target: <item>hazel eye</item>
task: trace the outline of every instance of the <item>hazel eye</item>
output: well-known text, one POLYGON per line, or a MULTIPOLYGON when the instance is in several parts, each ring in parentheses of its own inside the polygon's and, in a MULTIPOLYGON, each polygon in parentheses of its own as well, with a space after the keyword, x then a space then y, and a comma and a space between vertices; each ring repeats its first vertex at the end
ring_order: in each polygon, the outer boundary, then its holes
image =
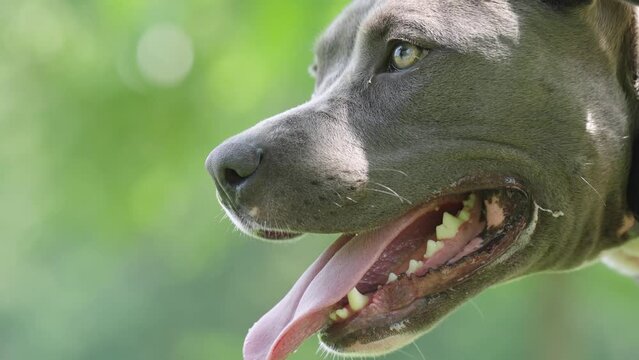
POLYGON ((412 44, 407 42, 402 42, 394 48, 391 59, 390 64, 390 70, 393 71, 404 70, 412 66, 420 60, 424 56, 428 53, 428 51, 412 44))

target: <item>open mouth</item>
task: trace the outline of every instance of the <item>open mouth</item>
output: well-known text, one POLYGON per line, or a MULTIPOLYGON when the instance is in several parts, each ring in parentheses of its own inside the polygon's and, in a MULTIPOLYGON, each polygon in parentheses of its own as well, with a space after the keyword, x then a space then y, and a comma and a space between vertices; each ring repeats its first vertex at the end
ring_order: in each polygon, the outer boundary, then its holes
MULTIPOLYGON (((246 360, 283 360, 308 337, 318 332, 325 347, 346 355, 356 350, 358 354, 379 352, 375 344, 404 331, 418 331, 424 324, 423 313, 428 311, 429 301, 465 282, 481 269, 501 258, 527 227, 531 219, 532 204, 525 192, 514 186, 442 196, 410 211, 400 218, 380 228, 364 233, 343 235, 308 269, 282 301, 254 325, 245 341, 244 356, 246 360)), ((384 351, 394 350, 385 345, 384 351)))

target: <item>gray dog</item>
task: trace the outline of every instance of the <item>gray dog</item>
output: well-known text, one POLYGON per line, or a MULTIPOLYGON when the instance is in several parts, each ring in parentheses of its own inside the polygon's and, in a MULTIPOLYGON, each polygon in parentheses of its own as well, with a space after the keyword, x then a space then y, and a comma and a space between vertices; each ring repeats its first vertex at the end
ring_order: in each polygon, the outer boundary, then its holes
POLYGON ((304 233, 343 233, 302 276, 282 301, 252 327, 245 342, 244 356, 246 360, 284 359, 312 334, 319 332, 324 350, 346 356, 373 356, 395 351, 426 332, 453 309, 490 286, 540 271, 572 269, 601 258, 625 274, 639 277, 639 244, 631 239, 639 205, 639 177, 638 144, 636 21, 633 5, 619 0, 432 0, 356 0, 343 12, 316 44, 316 63, 311 67, 317 81, 311 100, 261 123, 218 146, 207 158, 207 168, 214 178, 220 201, 233 221, 243 232, 269 240, 292 239, 304 233))

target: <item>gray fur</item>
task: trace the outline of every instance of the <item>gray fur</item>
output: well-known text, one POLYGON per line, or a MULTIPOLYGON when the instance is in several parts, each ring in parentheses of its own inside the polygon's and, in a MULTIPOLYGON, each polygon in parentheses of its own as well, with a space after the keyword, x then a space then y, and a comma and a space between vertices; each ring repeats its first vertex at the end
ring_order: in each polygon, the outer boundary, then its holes
MULTIPOLYGON (((627 197, 636 105, 634 86, 633 12, 629 5, 611 0, 598 0, 559 9, 541 1, 519 0, 472 1, 356 0, 339 16, 317 43, 316 88, 309 102, 264 121, 221 145, 218 154, 231 144, 244 143, 264 149, 264 159, 250 185, 235 194, 233 218, 247 233, 259 228, 288 230, 303 233, 352 233, 378 227, 437 194, 463 178, 480 174, 510 176, 522 179, 531 198, 543 208, 564 213, 560 218, 543 211, 529 245, 469 280, 460 294, 432 312, 435 317, 421 320, 406 330, 422 332, 467 298, 494 284, 538 271, 572 269, 598 257, 602 251, 624 244, 628 237, 617 232, 630 212, 627 197), (398 74, 382 72, 392 39, 404 39, 433 50, 412 69, 398 74)), ((215 150, 207 163, 212 166, 216 154, 215 150)))

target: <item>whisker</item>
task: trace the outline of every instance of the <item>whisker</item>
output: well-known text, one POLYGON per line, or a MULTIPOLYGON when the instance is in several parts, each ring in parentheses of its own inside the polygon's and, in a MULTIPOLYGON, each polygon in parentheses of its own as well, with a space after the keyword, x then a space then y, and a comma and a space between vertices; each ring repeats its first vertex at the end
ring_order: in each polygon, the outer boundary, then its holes
POLYGON ((406 351, 402 349, 398 349, 397 351, 413 359, 417 358, 412 354, 411 354, 406 351))
POLYGON ((469 302, 477 311, 481 317, 481 318, 485 320, 485 316, 483 312, 476 302, 472 300, 469 300, 469 302))
POLYGON ((388 195, 398 199, 399 201, 403 203, 405 199, 397 195, 397 194, 382 190, 369 188, 365 188, 365 190, 370 191, 376 192, 388 195))
POLYGON ((224 210, 222 213, 217 216, 218 223, 223 223, 221 222, 225 220, 226 219, 228 219, 228 215, 224 210))
POLYGON ((371 182, 371 183, 379 186, 382 187, 387 190, 398 196, 399 196, 399 194, 391 188, 387 186, 380 183, 375 182, 371 182))
POLYGON ((595 193, 598 196, 602 203, 605 208, 606 206, 606 202, 602 196, 596 188, 582 176, 580 176, 580 179, 586 183, 595 193))
POLYGON ((420 355, 422 359, 422 360, 426 360, 426 358, 423 353, 419 347, 416 342, 411 343, 413 344, 417 351, 420 355))
POLYGON ((398 194, 396 191, 389 187, 380 183, 374 182, 371 183, 379 186, 389 191, 397 197, 401 199, 402 201, 406 201, 407 203, 412 205, 412 202, 404 197, 398 194))
POLYGON ((371 172, 377 171, 381 171, 394 172, 402 175, 406 177, 410 177, 409 176, 406 172, 400 170, 389 168, 376 168, 368 170, 371 172))

